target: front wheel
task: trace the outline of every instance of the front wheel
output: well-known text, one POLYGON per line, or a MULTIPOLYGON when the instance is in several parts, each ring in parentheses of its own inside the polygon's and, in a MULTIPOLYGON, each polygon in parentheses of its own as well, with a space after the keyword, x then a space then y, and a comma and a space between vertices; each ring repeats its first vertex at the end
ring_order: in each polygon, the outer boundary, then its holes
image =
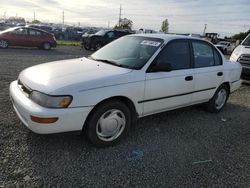
POLYGON ((220 86, 215 93, 212 99, 207 103, 206 104, 206 108, 209 112, 216 113, 221 111, 224 107, 228 99, 229 95, 230 92, 228 87, 226 87, 228 86, 224 84, 220 86))
POLYGON ((8 49, 8 42, 5 40, 0 40, 0 48, 6 49, 7 47, 8 49))
POLYGON ((128 134, 131 124, 131 114, 129 108, 124 104, 118 100, 114 100, 112 101, 106 102, 96 107, 96 108, 93 113, 92 113, 88 119, 87 124, 86 123, 87 128, 86 130, 87 136, 92 144, 99 147, 109 146, 114 144, 121 140, 122 138, 128 134))
POLYGON ((96 43, 95 44, 94 50, 95 48, 95 50, 99 50, 102 46, 103 45, 99 42, 98 42, 96 43))

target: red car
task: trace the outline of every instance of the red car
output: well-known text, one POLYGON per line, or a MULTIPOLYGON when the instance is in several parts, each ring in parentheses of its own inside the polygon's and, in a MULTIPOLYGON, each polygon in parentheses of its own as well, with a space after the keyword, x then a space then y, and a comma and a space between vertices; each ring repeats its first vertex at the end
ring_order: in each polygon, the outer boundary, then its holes
POLYGON ((10 46, 35 47, 42 48, 48 50, 57 45, 54 35, 45 31, 34 28, 28 27, 15 27, 0 32, 0 48, 7 48, 10 46))

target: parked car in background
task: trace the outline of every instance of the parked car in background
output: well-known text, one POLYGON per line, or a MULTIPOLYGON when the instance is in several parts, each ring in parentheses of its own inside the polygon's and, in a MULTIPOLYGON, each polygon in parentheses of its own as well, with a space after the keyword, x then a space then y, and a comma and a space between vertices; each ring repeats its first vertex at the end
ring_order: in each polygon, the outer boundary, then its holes
POLYGON ((90 49, 97 50, 109 43, 123 36, 131 34, 129 31, 115 30, 101 30, 97 32, 98 33, 87 35, 83 35, 82 38, 82 47, 83 47, 87 50, 92 50, 90 49))
POLYGON ((239 62, 242 66, 243 68, 242 73, 242 77, 246 78, 250 78, 250 33, 242 42, 240 45, 236 47, 231 55, 230 59, 231 61, 235 61, 239 62))
POLYGON ((39 29, 28 27, 14 27, 0 32, 0 48, 7 48, 10 46, 35 47, 42 48, 48 50, 57 45, 56 40, 53 34, 47 32, 39 29))
POLYGON ((232 52, 234 50, 235 46, 233 43, 225 41, 221 41, 215 45, 223 54, 227 54, 232 52))
POLYGON ((12 82, 10 86, 10 95, 16 112, 23 123, 31 130, 37 133, 44 134, 74 131, 84 131, 92 143, 97 146, 107 146, 116 143, 126 135, 137 118, 174 109, 196 104, 204 103, 207 110, 214 113, 221 111, 224 107, 231 92, 237 90, 240 86, 241 65, 236 62, 231 62, 224 57, 215 46, 204 40, 183 36, 159 34, 140 34, 126 36, 114 41, 96 52, 87 58, 72 59, 43 64, 31 67, 21 72, 17 80, 12 82))

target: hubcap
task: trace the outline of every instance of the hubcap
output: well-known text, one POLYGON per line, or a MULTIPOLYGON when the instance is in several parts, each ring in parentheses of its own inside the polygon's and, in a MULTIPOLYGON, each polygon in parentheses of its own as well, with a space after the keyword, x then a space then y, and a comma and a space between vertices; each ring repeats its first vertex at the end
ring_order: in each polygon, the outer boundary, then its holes
POLYGON ((6 41, 2 40, 0 42, 0 47, 5 48, 9 45, 8 44, 6 41))
POLYGON ((49 49, 50 48, 50 44, 49 43, 45 43, 44 46, 45 49, 49 49))
POLYGON ((217 94, 217 96, 215 102, 216 109, 218 109, 218 110, 222 108, 226 101, 227 95, 227 91, 225 89, 221 89, 217 94))
POLYGON ((124 113, 121 111, 117 109, 113 109, 104 113, 99 119, 96 126, 96 131, 98 138, 104 141, 112 141, 119 137, 123 131, 125 127, 126 123, 126 119, 124 113))

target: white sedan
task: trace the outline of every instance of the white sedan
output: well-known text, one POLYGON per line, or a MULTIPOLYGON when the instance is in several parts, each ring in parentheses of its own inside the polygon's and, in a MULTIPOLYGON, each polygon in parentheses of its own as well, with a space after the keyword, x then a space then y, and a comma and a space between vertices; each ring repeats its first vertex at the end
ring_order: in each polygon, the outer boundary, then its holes
POLYGON ((240 74, 242 69, 239 63, 226 60, 222 54, 210 43, 200 39, 174 35, 156 34, 137 34, 120 38, 97 51, 90 56, 77 59, 58 61, 39 65, 28 68, 20 73, 18 80, 12 82, 10 86, 10 94, 15 111, 23 123, 32 131, 40 134, 44 134, 74 131, 84 131, 91 142, 97 146, 107 146, 115 143, 125 136, 137 118, 182 107, 203 103, 210 112, 219 112, 225 105, 230 94, 241 86, 240 74))

